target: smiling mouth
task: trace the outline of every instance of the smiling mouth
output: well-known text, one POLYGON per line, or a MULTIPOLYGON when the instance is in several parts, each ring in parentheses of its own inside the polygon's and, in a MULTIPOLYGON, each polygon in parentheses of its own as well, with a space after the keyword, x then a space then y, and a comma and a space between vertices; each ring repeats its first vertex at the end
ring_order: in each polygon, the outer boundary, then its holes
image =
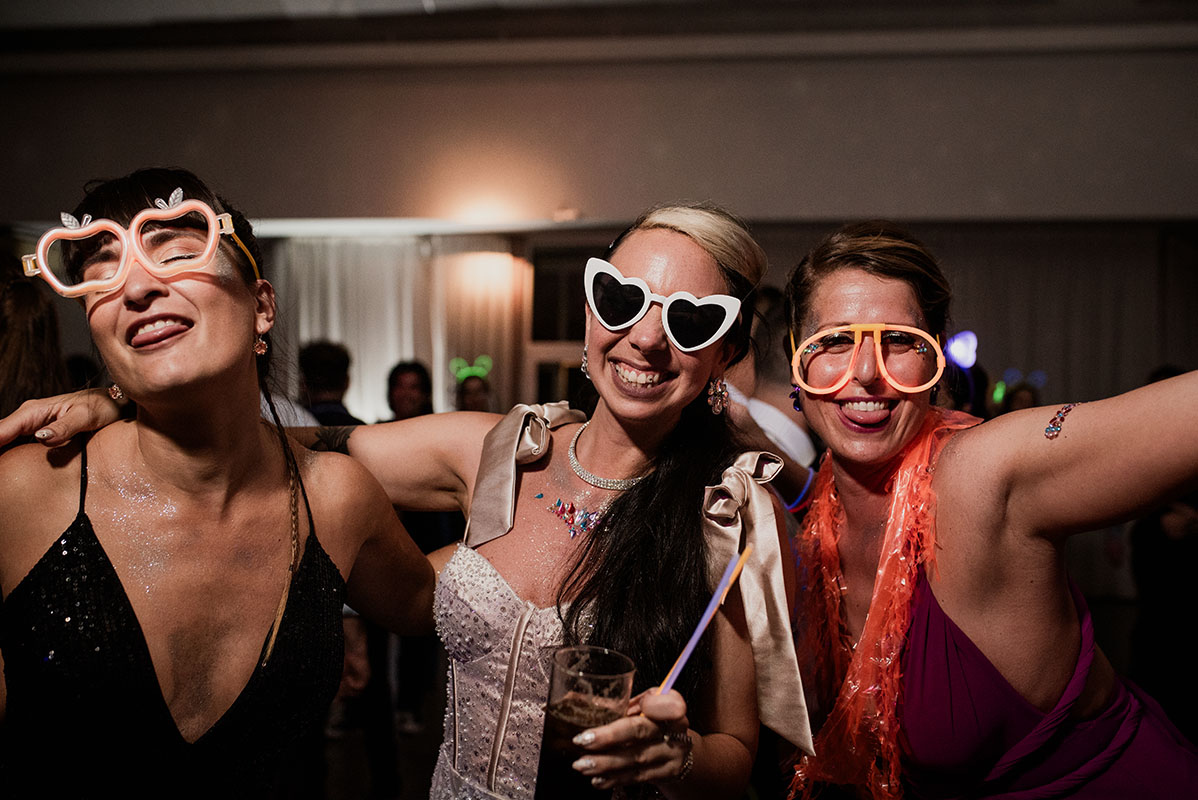
POLYGON ((654 371, 645 371, 637 370, 622 364, 616 363, 614 366, 615 371, 620 380, 627 384, 638 386, 653 386, 659 384, 663 379, 663 373, 654 371))

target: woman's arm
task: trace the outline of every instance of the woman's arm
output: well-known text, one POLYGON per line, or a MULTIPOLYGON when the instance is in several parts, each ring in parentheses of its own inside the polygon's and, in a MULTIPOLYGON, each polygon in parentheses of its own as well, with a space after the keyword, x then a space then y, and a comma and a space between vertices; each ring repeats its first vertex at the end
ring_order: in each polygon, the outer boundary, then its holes
POLYGON ((90 389, 46 398, 28 400, 10 415, 0 420, 0 449, 20 437, 31 436, 46 446, 57 446, 67 443, 75 434, 85 431, 96 430, 119 419, 121 408, 104 390, 90 389))
POLYGON ((990 495, 1005 532, 1018 538, 1027 535, 1058 540, 1070 534, 1107 526, 1137 515, 1198 484, 1198 372, 1192 372, 1104 400, 1076 405, 1060 419, 1060 431, 1053 439, 1045 436, 1045 429, 1056 418, 1057 408, 1038 408, 1007 414, 960 435, 945 455, 951 458, 947 474, 961 476, 951 481, 994 488, 990 495))
POLYGON ((713 672, 693 710, 695 728, 690 728, 686 702, 675 690, 658 697, 654 687, 635 699, 626 718, 584 733, 594 737, 585 747, 590 765, 578 770, 583 774, 600 778, 600 787, 652 781, 667 798, 739 798, 748 784, 757 745, 758 723, 754 665, 740 593, 734 587, 706 635, 713 636, 713 672), (682 744, 682 735, 689 741, 689 746, 682 744))
MULTIPOLYGON (((292 429, 290 433, 307 448, 317 446, 318 441, 342 440, 346 448, 333 447, 360 460, 382 485, 394 504, 410 510, 467 510, 486 433, 501 419, 500 415, 469 412, 429 415, 402 421, 339 429, 317 428, 292 429)), ((33 436, 48 447, 64 444, 79 432, 101 428, 119 418, 120 408, 104 390, 95 389, 29 401, 0 422, 0 447, 22 436, 33 436)))
POLYGON ((319 449, 332 449, 347 453, 364 466, 381 485, 392 503, 408 510, 433 511, 460 510, 467 512, 486 434, 502 417, 498 415, 473 412, 455 412, 443 414, 431 414, 400 421, 343 428, 298 429, 292 432, 301 443, 319 449))

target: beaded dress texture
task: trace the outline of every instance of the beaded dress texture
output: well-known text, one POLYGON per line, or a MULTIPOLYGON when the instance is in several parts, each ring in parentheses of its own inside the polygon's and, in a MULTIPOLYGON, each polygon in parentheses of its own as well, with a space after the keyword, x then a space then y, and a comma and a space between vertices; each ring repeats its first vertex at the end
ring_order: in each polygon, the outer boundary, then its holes
POLYGON ((438 631, 450 657, 445 734, 433 780, 432 798, 533 798, 549 677, 549 660, 554 648, 562 641, 563 631, 556 608, 538 608, 520 598, 485 557, 468 547, 459 547, 443 570, 436 589, 434 604, 438 631))
POLYGON ((312 532, 307 538, 270 659, 256 666, 241 693, 214 725, 192 744, 181 736, 162 693, 142 630, 119 577, 97 537, 85 510, 87 475, 86 450, 82 454, 79 515, 0 605, 0 640, 8 689, 7 714, 0 739, 0 794, 4 797, 264 797, 276 783, 283 758, 301 737, 320 729, 341 676, 343 656, 342 608, 345 588, 341 575, 312 532))
MULTIPOLYGON (((515 407, 487 436, 477 477, 465 545, 459 547, 441 572, 434 596, 434 613, 438 631, 450 657, 444 737, 429 796, 433 800, 530 800, 534 795, 552 652, 562 641, 563 632, 557 608, 539 608, 521 599, 487 559, 473 549, 508 532, 514 523, 516 473, 519 466, 535 462, 548 452, 551 429, 586 418, 563 403, 515 407)), ((744 454, 726 470, 720 486, 708 487, 704 502, 705 530, 712 552, 713 587, 732 553, 750 541, 755 549, 740 579, 757 669, 758 703, 762 721, 805 750, 810 750, 810 731, 783 592, 778 538, 767 488, 762 485, 774 475, 778 459, 767 454, 744 454)))

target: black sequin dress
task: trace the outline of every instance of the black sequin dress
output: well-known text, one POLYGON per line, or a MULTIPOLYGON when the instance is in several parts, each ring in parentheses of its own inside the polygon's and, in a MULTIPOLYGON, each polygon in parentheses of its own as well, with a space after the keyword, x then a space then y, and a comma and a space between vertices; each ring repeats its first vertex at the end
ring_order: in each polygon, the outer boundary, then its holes
POLYGON ((341 575, 316 538, 308 508, 309 534, 272 653, 265 666, 259 663, 239 696, 219 720, 193 744, 183 739, 163 697, 143 633, 118 576, 96 536, 84 507, 88 469, 85 450, 82 458, 79 515, 0 605, 0 641, 7 684, 7 715, 0 727, 0 798, 35 797, 263 797, 276 794, 296 741, 320 729, 341 677, 344 648, 342 614, 345 586, 341 575))

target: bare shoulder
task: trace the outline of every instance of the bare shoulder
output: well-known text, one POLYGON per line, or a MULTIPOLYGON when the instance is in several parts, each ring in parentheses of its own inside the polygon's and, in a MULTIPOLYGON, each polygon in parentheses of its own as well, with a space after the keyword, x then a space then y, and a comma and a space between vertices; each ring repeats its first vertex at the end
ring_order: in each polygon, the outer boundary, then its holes
POLYGON ((6 593, 29 571, 49 546, 50 542, 70 525, 79 509, 82 445, 78 441, 50 450, 37 443, 11 448, 0 454, 0 576, 0 585, 6 593))
POLYGON ((390 506, 382 487, 370 472, 358 460, 340 453, 311 451, 292 441, 292 446, 299 464, 306 491, 313 506, 314 515, 319 505, 322 515, 358 513, 373 506, 390 506))
POLYGON ((989 498, 997 501, 1018 468, 1029 423, 1027 412, 1014 412, 985 422, 957 433, 945 446, 936 464, 935 485, 939 501, 951 504, 958 500, 974 504, 989 498))
POLYGON ((45 503, 66 488, 70 488, 77 496, 80 483, 80 456, 83 448, 77 440, 61 447, 49 449, 39 444, 28 444, 11 448, 0 454, 0 507, 4 508, 6 517, 24 507, 43 508, 45 503))

